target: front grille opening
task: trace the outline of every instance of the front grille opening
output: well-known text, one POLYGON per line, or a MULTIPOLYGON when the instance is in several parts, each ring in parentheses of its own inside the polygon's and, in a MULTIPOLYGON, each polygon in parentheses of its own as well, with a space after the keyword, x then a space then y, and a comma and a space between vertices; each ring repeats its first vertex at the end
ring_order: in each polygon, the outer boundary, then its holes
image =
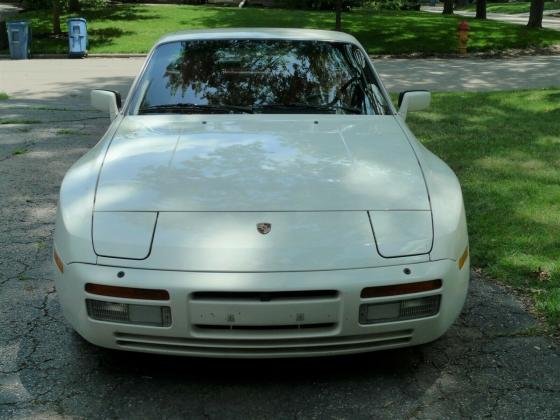
POLYGON ((302 354, 311 354, 315 353, 323 355, 327 354, 331 355, 348 353, 349 352, 364 352, 393 347, 398 346, 405 346, 411 341, 411 337, 404 337, 376 342, 366 343, 339 344, 314 346, 288 347, 254 348, 204 347, 181 345, 149 343, 142 343, 124 340, 117 340, 115 343, 125 349, 149 352, 168 352, 171 354, 177 354, 199 356, 215 356, 248 357, 254 356, 265 357, 279 357, 289 354, 299 355, 302 354))
POLYGON ((246 300, 266 302, 275 300, 310 299, 330 299, 338 297, 338 291, 334 290, 305 290, 303 291, 284 291, 262 292, 194 292, 191 296, 193 300, 217 300, 222 301, 226 300, 230 301, 235 300, 246 300))
POLYGON ((206 330, 238 330, 255 331, 278 330, 288 330, 311 329, 321 329, 332 328, 337 324, 333 323, 313 323, 311 324, 298 324, 276 325, 227 325, 205 324, 195 324, 195 328, 206 330))
POLYGON ((314 337, 270 338, 265 339, 261 338, 229 338, 193 339, 177 337, 145 335, 118 332, 114 334, 116 344, 126 349, 133 349, 147 351, 167 352, 186 355, 228 355, 241 357, 255 355, 264 356, 269 355, 273 357, 277 355, 302 352, 309 353, 317 352, 335 354, 339 352, 343 353, 350 350, 361 351, 369 351, 390 346, 398 346, 405 345, 411 341, 413 333, 413 329, 405 329, 360 335, 325 337, 314 337))

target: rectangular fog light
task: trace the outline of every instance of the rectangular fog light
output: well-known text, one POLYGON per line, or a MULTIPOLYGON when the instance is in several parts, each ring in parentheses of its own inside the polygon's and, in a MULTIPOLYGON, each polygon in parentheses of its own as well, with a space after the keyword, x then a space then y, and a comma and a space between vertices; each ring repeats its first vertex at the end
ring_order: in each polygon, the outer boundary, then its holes
POLYGON ((441 295, 426 297, 381 303, 363 304, 360 307, 359 320, 361 324, 367 324, 398 321, 421 318, 432 316, 437 314, 439 310, 441 295))
POLYGON ((163 327, 169 327, 171 324, 171 315, 170 308, 166 306, 160 306, 132 304, 109 302, 90 299, 86 299, 86 304, 88 316, 93 319, 103 321, 141 325, 145 325, 163 327))

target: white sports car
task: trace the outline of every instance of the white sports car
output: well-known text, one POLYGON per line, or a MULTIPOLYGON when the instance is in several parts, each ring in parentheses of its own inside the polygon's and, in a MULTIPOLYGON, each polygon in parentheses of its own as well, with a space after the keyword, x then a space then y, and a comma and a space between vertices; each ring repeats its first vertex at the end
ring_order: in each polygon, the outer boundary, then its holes
POLYGON ((107 348, 179 355, 225 357, 283 357, 345 354, 415 345, 436 340, 450 327, 462 309, 470 280, 467 227, 460 184, 451 169, 417 141, 404 123, 407 113, 429 106, 430 94, 421 90, 402 93, 396 110, 362 46, 351 36, 338 32, 286 29, 239 29, 184 32, 166 36, 155 45, 122 107, 117 92, 92 91, 92 106, 109 112, 113 122, 101 140, 68 171, 61 186, 54 244, 57 292, 67 320, 79 334, 92 343, 107 348))

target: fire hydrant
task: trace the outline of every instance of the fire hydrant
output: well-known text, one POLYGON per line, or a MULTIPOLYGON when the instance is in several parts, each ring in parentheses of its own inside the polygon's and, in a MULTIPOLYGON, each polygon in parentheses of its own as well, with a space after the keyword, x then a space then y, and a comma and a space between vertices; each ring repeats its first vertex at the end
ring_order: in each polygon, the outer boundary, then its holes
POLYGON ((470 27, 467 21, 464 20, 459 23, 458 28, 458 32, 459 54, 464 55, 468 54, 467 53, 467 47, 470 27))

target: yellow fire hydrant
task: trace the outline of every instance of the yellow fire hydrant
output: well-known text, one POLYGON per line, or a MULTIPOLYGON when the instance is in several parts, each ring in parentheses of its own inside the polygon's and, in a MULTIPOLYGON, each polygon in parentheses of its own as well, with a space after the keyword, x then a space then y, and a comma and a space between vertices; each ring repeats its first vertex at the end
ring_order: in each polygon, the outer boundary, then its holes
POLYGON ((458 30, 459 54, 464 55, 468 54, 467 53, 467 47, 470 27, 467 21, 464 20, 460 22, 458 26, 458 30))

